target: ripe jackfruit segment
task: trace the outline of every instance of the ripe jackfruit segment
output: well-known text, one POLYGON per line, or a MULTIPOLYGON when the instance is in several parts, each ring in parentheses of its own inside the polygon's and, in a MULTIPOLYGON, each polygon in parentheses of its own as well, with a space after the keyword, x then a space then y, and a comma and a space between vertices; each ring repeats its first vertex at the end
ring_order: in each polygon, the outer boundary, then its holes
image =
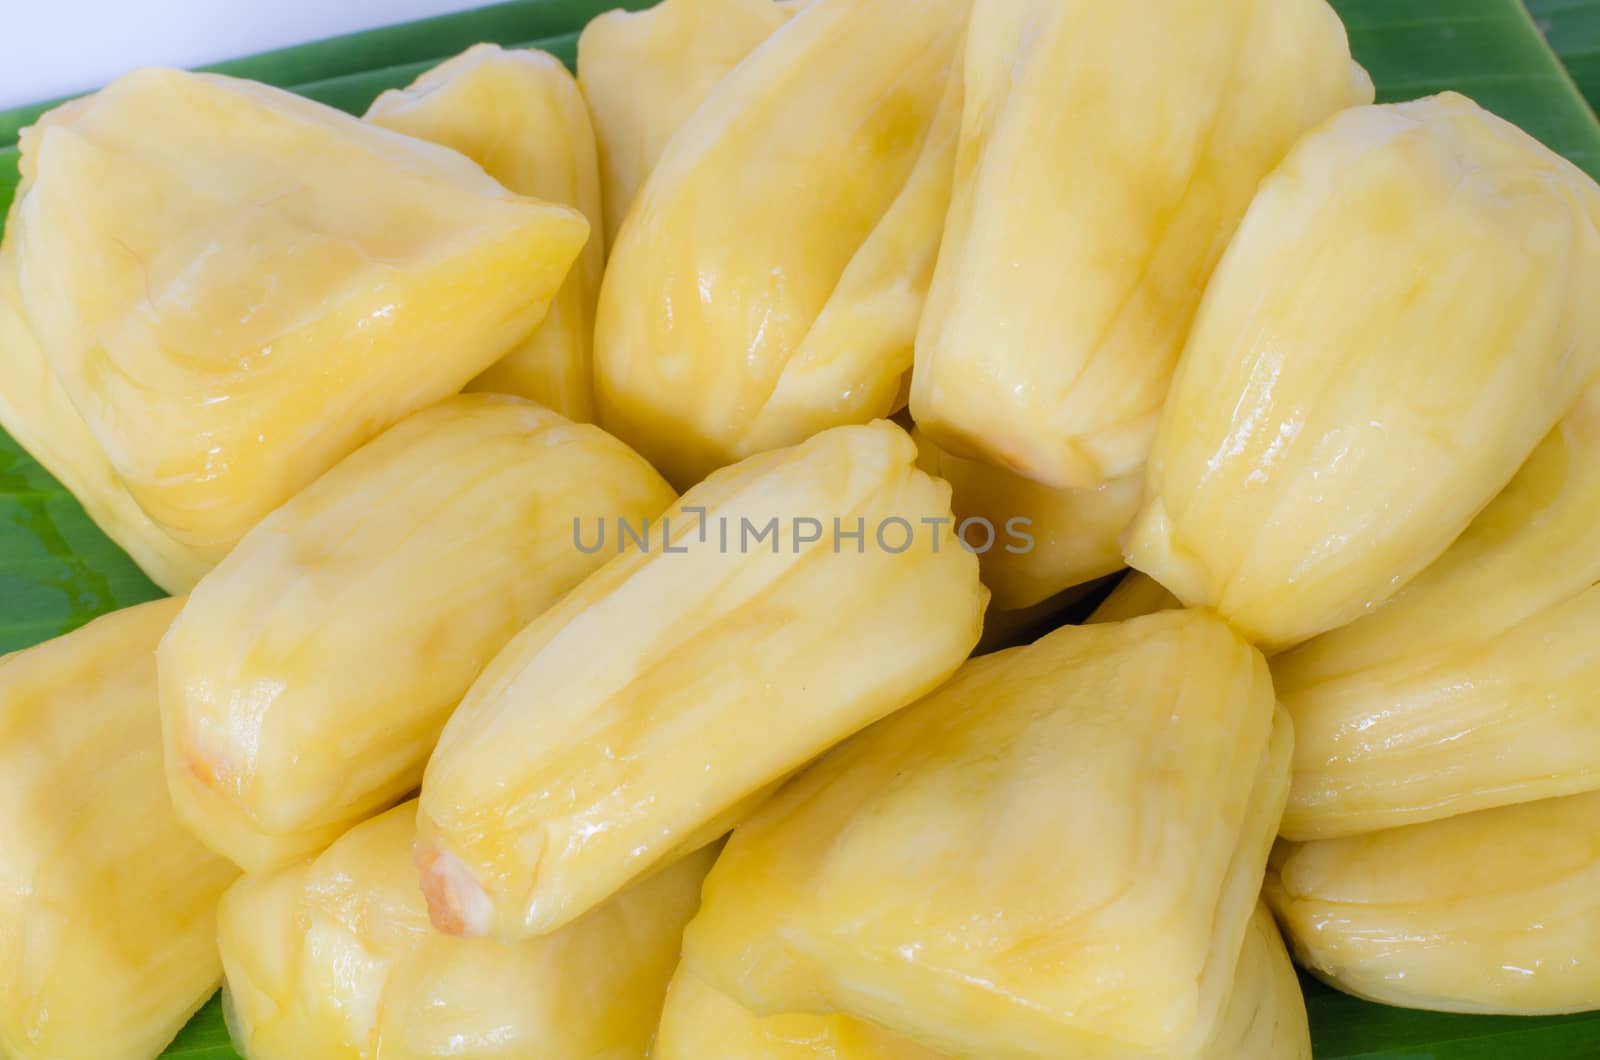
POLYGON ((1292 734, 1273 696, 1264 658, 1212 615, 1181 610, 1115 624, 1063 628, 1028 646, 973 660, 938 691, 832 751, 738 827, 706 884, 702 909, 685 934, 687 969, 757 1014, 836 1010, 874 1022, 948 1055, 1001 1060, 1029 1057, 1195 1056, 1219 1028, 1287 787, 1292 734))
POLYGON ((56 109, 22 134, 22 174, 12 227, 23 308, 51 370, 139 507, 183 544, 220 555, 260 519, 349 452, 400 418, 457 390, 525 337, 540 320, 588 236, 588 224, 575 211, 514 196, 460 154, 376 127, 278 89, 216 75, 143 69, 89 97, 56 109))
POLYGON ((799 443, 825 428, 866 422, 896 411, 948 205, 962 105, 957 63, 971 0, 925 0, 909 20, 901 0, 814 0, 720 82, 673 137, 617 238, 603 287, 596 331, 597 394, 602 424, 639 450, 680 488, 756 452, 799 443))
POLYGON ((571 920, 653 866, 726 833, 776 783, 839 741, 934 688, 956 669, 978 640, 985 601, 976 559, 957 544, 950 524, 949 487, 915 468, 915 444, 899 427, 881 422, 827 431, 798 447, 766 453, 719 472, 684 496, 653 529, 528 626, 485 669, 447 726, 422 783, 419 861, 438 927, 458 933, 516 938, 545 933, 571 920))
POLYGON ((952 506, 958 521, 972 520, 966 540, 979 551, 983 581, 992 594, 995 610, 1015 610, 1033 607, 1064 591, 1123 569, 1120 536, 1141 506, 1143 477, 1135 475, 1086 490, 1054 490, 1002 468, 956 456, 937 447, 922 431, 915 432, 923 469, 952 483, 952 506))
POLYGON ((594 134, 587 106, 577 84, 560 61, 543 51, 503 49, 482 43, 423 74, 406 89, 384 92, 364 115, 369 122, 457 150, 479 164, 500 183, 517 194, 575 209, 589 222, 591 234, 542 321, 529 337, 467 385, 469 390, 517 395, 539 402, 575 421, 594 420, 592 356, 594 313, 604 266, 600 180, 594 134))
POLYGON ((154 648, 183 601, 165 599, 106 615, 65 636, 0 659, 0 1009, 0 1054, 15 1060, 153 1060, 216 988, 221 976, 214 929, 217 902, 238 872, 191 837, 172 811, 163 778, 154 648))
POLYGON ((409 417, 351 455, 252 530, 223 563, 201 581, 162 644, 159 659, 169 781, 180 816, 210 845, 252 872, 275 868, 314 854, 359 821, 414 792, 445 722, 479 672, 514 635, 608 558, 577 547, 574 520, 653 518, 674 499, 669 486, 638 456, 603 432, 516 397, 474 394, 455 397, 409 417))
POLYGON ((513 945, 450 937, 431 930, 411 857, 416 808, 412 801, 356 827, 311 863, 241 880, 223 899, 218 929, 227 977, 226 1007, 234 1043, 248 1060, 524 1060, 529 1057, 632 1059, 645 1057, 677 957, 682 927, 698 903, 699 885, 716 851, 708 848, 660 871, 555 934, 513 945))
POLYGON ((1302 966, 1342 991, 1386 1004, 1443 1011, 1527 1015, 1581 1011, 1600 1007, 1600 979, 1595 972, 1595 953, 1600 950, 1600 793, 1592 793, 1504 807, 1358 836, 1281 845, 1274 855, 1266 892, 1302 966))
POLYGON ((1521 131, 1455 93, 1421 100, 1345 111, 1308 136, 1265 182, 1213 278, 1175 379, 1150 467, 1144 509, 1127 538, 1126 556, 1189 605, 1213 607, 1250 638, 1274 652, 1350 622, 1375 609, 1433 562, 1503 488, 1544 436, 1572 409, 1600 366, 1600 301, 1590 296, 1600 248, 1600 191, 1589 177, 1521 131))
POLYGON ((614 243, 626 214, 675 133, 713 89, 746 56, 781 27, 797 9, 794 4, 762 0, 667 0, 640 11, 612 10, 597 16, 585 26, 578 43, 577 70, 597 135, 604 202, 606 248, 614 243))
POLYGON ((1091 489, 1138 472, 1146 459, 1176 362, 1208 279, 1259 184, 1303 133, 1342 108, 1372 101, 1372 83, 1351 58, 1344 28, 1325 0, 1144 0, 976 0, 966 54, 966 101, 953 202, 933 286, 917 338, 911 402, 916 421, 944 449, 1001 466, 1055 488, 1091 489))
POLYGON ((24 316, 17 284, 14 240, 0 241, 0 426, 76 498, 94 523, 132 558, 151 580, 171 593, 186 593, 221 557, 180 543, 148 517, 128 491, 52 372, 24 316))

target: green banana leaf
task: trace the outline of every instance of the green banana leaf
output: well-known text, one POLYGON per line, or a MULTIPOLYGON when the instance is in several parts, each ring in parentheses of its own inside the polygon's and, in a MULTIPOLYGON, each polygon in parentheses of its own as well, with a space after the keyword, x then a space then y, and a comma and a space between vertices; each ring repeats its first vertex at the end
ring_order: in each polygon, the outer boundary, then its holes
POLYGON ((1346 22, 1355 55, 1373 76, 1380 101, 1406 99, 1450 89, 1464 93, 1523 128, 1594 175, 1600 175, 1600 127, 1571 77, 1546 45, 1527 9, 1517 0, 1331 0, 1346 22))
POLYGON ((1527 5, 1537 24, 1566 67, 1593 109, 1600 113, 1600 0, 1527 0, 1527 5))
MULTIPOLYGON (((1600 0, 1527 0, 1532 13, 1518 0, 1331 0, 1348 25, 1354 53, 1373 75, 1381 100, 1403 99, 1451 88, 1463 92, 1520 125, 1591 173, 1600 176, 1600 125, 1585 100, 1600 105, 1600 0), (1541 37, 1541 30, 1570 65, 1570 76, 1541 37)), ((0 432, 0 653, 68 632, 101 613, 156 597, 160 593, 88 519, 76 501, 4 434, 0 432)), ((646 8, 651 0, 515 0, 474 11, 343 37, 220 64, 211 68, 276 84, 356 113, 382 90, 403 85, 434 63, 480 40, 547 48, 571 65, 578 31, 595 13, 613 7, 646 8)), ((1305 984, 1317 1060, 1570 1060, 1600 1056, 1600 1013, 1533 1019, 1442 1015, 1386 1008, 1339 994, 1307 978, 1305 984)), ((216 998, 210 1001, 165 1054, 190 1060, 234 1060, 216 998)), ((0 111, 0 212, 8 206, 16 184, 16 134, 51 104, 0 111)))

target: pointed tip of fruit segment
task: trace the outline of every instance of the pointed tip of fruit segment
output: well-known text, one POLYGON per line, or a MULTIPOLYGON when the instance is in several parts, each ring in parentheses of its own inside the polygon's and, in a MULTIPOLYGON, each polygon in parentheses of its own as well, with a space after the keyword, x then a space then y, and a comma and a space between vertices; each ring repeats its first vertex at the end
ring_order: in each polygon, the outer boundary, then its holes
POLYGON ((182 753, 182 761, 190 780, 204 790, 217 793, 226 798, 237 789, 239 773, 228 761, 223 760, 204 749, 198 740, 192 740, 182 753))
POLYGON ((492 917, 492 906, 487 894, 463 862, 453 854, 427 842, 419 842, 414 851, 414 859, 420 874, 421 888, 425 896, 431 922, 438 931, 454 936, 480 937, 488 934, 492 917))
POLYGON ((205 757, 194 750, 184 755, 184 761, 190 778, 206 788, 219 788, 219 779, 216 771, 205 757))

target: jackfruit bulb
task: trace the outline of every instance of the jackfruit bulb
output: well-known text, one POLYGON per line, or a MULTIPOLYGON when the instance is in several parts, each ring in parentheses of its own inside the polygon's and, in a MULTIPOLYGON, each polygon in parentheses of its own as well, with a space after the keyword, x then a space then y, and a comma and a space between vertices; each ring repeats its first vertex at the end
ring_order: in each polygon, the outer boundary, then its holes
POLYGON ((181 542, 219 557, 254 524, 343 456, 402 416, 455 391, 529 335, 585 242, 589 226, 575 211, 514 196, 457 153, 396 134, 272 87, 215 75, 144 69, 48 114, 21 135, 21 172, 13 226, 23 308, 50 368, 140 508, 181 542))
POLYGON ((1196 1057, 1220 1030, 1288 784, 1291 726, 1275 701, 1265 659, 1213 615, 1178 610, 1121 623, 1063 627, 1031 645, 972 660, 938 691, 837 748, 783 789, 735 832, 706 883, 702 908, 684 936, 686 968, 757 1014, 835 1011, 866 1019, 952 1057, 1012 1060, 1027 1058, 1196 1057))
POLYGON ((606 248, 611 246, 631 205, 675 133, 723 77, 785 23, 795 8, 769 0, 667 0, 637 12, 617 8, 598 15, 584 27, 578 41, 577 71, 597 135, 604 202, 606 248))
POLYGON ((993 595, 992 606, 997 610, 1018 610, 1034 607, 1065 591, 1123 569, 1120 537, 1140 508, 1144 480, 1136 474, 1088 490, 1055 490, 1003 468, 960 457, 939 448, 921 429, 914 431, 923 469, 952 483, 952 508, 970 546, 978 550, 983 580, 993 595))
POLYGON ((1384 602, 1439 556, 1506 484, 1600 369, 1600 301, 1591 296, 1600 239, 1600 191, 1589 177, 1524 133, 1457 94, 1345 111, 1305 138, 1263 185, 1213 278, 1175 378, 1149 471, 1145 505, 1126 542, 1127 558, 1191 606, 1213 607, 1254 641, 1276 651, 1352 621, 1384 602))
POLYGON ((919 425, 946 450, 994 463, 1054 488, 1092 489, 1138 471, 1145 461, 1174 368, 1207 280, 1262 179, 1305 131, 1342 108, 1372 101, 1372 82, 1352 61, 1343 24, 1323 0, 1139 0, 976 0, 966 52, 965 105, 956 188, 935 278, 917 340, 910 406, 919 425))
POLYGON ((1294 718, 1298 737, 1294 780, 1282 832, 1290 839, 1315 839, 1384 829, 1475 810, 1600 788, 1600 737, 1592 723, 1600 703, 1600 659, 1589 649, 1600 633, 1600 544, 1593 531, 1600 509, 1600 391, 1592 391, 1535 452, 1506 489, 1435 563, 1370 616, 1321 636, 1273 661, 1279 696, 1294 718))
POLYGON ((1358 836, 1283 845, 1275 852, 1266 892, 1302 966, 1342 991, 1385 1004, 1442 1011, 1528 1015, 1584 1011, 1600 1007, 1600 984, 1595 955, 1600 952, 1600 793, 1591 793, 1504 807, 1358 836))
POLYGON ((1307 1011, 1298 976, 1273 915, 1264 901, 1258 901, 1239 957, 1232 990, 1216 1030, 1201 1054, 1201 1060, 1312 1060, 1313 1055, 1307 1011))
POLYGON ((383 92, 365 114, 368 122, 455 149, 481 165, 489 175, 517 194, 576 209, 589 222, 591 235, 535 331, 466 387, 470 390, 518 395, 539 402, 575 421, 593 421, 592 339, 595 307, 604 266, 601 191, 595 140, 587 106, 575 80, 555 57, 538 50, 503 50, 493 44, 481 44, 423 74, 406 89, 383 92))
POLYGON ((0 659, 0 1007, 0 1055, 17 1060, 154 1060, 218 986, 221 976, 214 926, 218 901, 238 871, 188 834, 172 810, 164 783, 154 655, 156 644, 182 603, 169 598, 115 612, 62 637, 0 659))
MULTIPOLYGON (((915 443, 892 423, 829 430, 794 448, 765 453, 712 475, 636 538, 616 540, 624 551, 518 634, 486 668, 447 725, 422 782, 419 857, 437 926, 456 933, 514 938, 545 933, 566 923, 654 866, 727 832, 769 787, 842 739, 931 690, 956 669, 978 640, 985 601, 976 560, 953 537, 947 485, 915 468, 915 443)), ((584 527, 585 547, 605 547, 597 528, 584 527)))
POLYGON ((178 812, 205 842, 252 872, 275 868, 316 853, 357 822, 414 791, 446 720, 482 668, 520 629, 607 559, 576 547, 574 520, 653 518, 675 498, 669 486, 638 456, 603 432, 516 397, 476 394, 458 396, 414 414, 352 454, 252 530, 223 563, 200 582, 160 647, 159 664, 169 783, 178 812))
POLYGON ((513 945, 449 937, 431 929, 411 858, 416 809, 413 801, 359 825, 312 862, 240 881, 224 896, 219 921, 220 946, 227 977, 225 1006, 235 1046, 249 1060, 525 1060, 530 1059, 643 1060, 678 956, 682 928, 698 904, 699 888, 715 850, 702 850, 629 889, 557 933, 513 945))
POLYGON ((9 236, 0 242, 0 426, 74 496, 94 523, 130 556, 151 580, 171 593, 186 593, 219 558, 215 553, 180 543, 146 514, 128 490, 52 371, 33 334, 22 309, 16 266, 15 239, 9 236))
MULTIPOLYGON (((943 1056, 864 1021, 839 1013, 787 1013, 761 1018, 680 967, 670 987, 652 1055, 653 1060, 938 1060, 943 1056)), ((1299 980, 1272 915, 1264 903, 1258 903, 1242 948, 1227 1005, 1211 1039, 1201 1051, 1199 1060, 1312 1060, 1309 1026, 1299 980)))
POLYGON ((797 443, 828 427, 866 422, 897 410, 948 204, 960 118, 960 81, 955 72, 971 0, 926 0, 909 19, 902 0, 814 0, 717 84, 671 140, 618 235, 601 294, 596 336, 597 393, 602 423, 640 451, 680 488, 753 453, 797 443))

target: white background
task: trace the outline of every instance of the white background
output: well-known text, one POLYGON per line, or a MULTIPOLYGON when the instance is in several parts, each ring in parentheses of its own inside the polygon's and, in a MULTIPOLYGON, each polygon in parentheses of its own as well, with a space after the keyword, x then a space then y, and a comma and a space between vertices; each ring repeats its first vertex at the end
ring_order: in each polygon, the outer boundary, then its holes
POLYGON ((126 71, 144 65, 193 66, 360 30, 485 5, 491 0, 2 0, 4 53, 0 55, 0 109, 95 88, 126 71))

